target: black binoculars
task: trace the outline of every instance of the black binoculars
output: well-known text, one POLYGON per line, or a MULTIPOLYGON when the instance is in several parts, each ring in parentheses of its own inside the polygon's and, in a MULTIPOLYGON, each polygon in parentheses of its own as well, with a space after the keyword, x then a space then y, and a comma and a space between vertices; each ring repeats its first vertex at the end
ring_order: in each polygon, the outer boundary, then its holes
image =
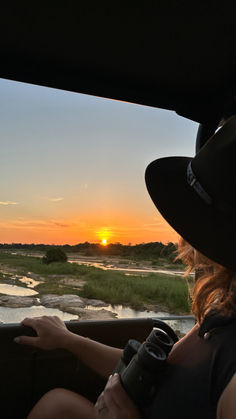
POLYGON ((143 344, 142 344, 136 340, 130 339, 124 349, 121 357, 113 373, 119 373, 121 384, 135 404, 141 407, 148 406, 152 401, 158 388, 166 375, 167 369, 167 357, 174 344, 174 340, 165 332, 159 329, 154 329, 143 344))

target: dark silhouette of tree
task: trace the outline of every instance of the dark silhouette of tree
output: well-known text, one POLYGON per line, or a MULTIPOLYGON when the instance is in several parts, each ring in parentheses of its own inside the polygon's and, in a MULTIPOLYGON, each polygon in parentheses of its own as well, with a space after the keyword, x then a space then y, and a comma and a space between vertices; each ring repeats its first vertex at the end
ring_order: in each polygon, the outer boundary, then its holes
POLYGON ((55 262, 67 262, 67 256, 65 252, 60 248, 56 247, 53 247, 47 250, 45 255, 42 259, 43 263, 49 264, 55 262))
POLYGON ((85 256, 98 256, 102 257, 109 256, 115 256, 139 260, 150 260, 155 263, 160 257, 170 263, 181 263, 181 260, 176 260, 177 252, 176 253, 177 247, 174 243, 170 242, 166 245, 161 242, 152 242, 133 245, 130 244, 126 245, 119 243, 109 243, 106 247, 98 243, 93 243, 85 242, 72 245, 67 245, 69 244, 54 246, 56 245, 40 244, 30 244, 14 243, 10 244, 4 243, 0 243, 0 250, 5 249, 10 250, 14 249, 19 250, 27 250, 45 252, 56 248, 57 253, 60 249, 63 254, 78 253, 85 256))

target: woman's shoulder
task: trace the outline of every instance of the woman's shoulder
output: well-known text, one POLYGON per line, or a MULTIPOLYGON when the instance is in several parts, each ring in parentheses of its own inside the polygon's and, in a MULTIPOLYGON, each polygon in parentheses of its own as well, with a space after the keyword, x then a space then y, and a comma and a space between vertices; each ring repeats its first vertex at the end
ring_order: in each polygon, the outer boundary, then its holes
POLYGON ((236 373, 234 373, 234 374, 227 386, 225 388, 218 402, 217 409, 217 419, 231 419, 235 418, 236 406, 236 373))
MULTIPOLYGON (((208 348, 210 359, 210 369, 209 373, 210 381, 210 391, 212 403, 218 408, 220 400, 226 390, 231 388, 235 389, 236 378, 233 379, 236 373, 236 318, 233 316, 226 316, 218 312, 211 312, 206 317, 200 326, 198 335, 204 343, 203 346, 207 349, 208 348)), ((236 391, 235 393, 235 401, 236 399, 236 391)), ((236 412, 236 408, 234 405, 235 410, 236 412)))

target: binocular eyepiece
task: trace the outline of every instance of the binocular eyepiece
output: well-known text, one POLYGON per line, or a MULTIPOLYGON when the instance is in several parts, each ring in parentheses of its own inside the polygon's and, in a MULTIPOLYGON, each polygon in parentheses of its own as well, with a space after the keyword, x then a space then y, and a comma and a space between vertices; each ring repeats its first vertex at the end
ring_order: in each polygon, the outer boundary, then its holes
POLYGON ((124 349, 121 357, 113 373, 119 373, 121 383, 123 387, 134 402, 141 407, 149 405, 153 399, 159 386, 164 378, 167 368, 167 357, 174 344, 173 340, 165 331, 158 329, 154 329, 143 344, 135 340, 130 339, 124 349))

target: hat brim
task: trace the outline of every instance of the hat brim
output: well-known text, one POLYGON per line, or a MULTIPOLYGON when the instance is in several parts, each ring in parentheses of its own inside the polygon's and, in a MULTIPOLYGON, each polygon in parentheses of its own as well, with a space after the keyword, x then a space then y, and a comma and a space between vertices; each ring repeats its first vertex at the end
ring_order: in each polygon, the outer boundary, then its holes
POLYGON ((192 158, 186 157, 169 157, 156 160, 149 165, 146 170, 145 178, 148 191, 156 207, 169 224, 188 242, 197 250, 212 260, 222 265, 231 269, 236 269, 236 257, 234 244, 236 237, 236 222, 210 205, 208 205, 187 182, 187 167, 192 158))

